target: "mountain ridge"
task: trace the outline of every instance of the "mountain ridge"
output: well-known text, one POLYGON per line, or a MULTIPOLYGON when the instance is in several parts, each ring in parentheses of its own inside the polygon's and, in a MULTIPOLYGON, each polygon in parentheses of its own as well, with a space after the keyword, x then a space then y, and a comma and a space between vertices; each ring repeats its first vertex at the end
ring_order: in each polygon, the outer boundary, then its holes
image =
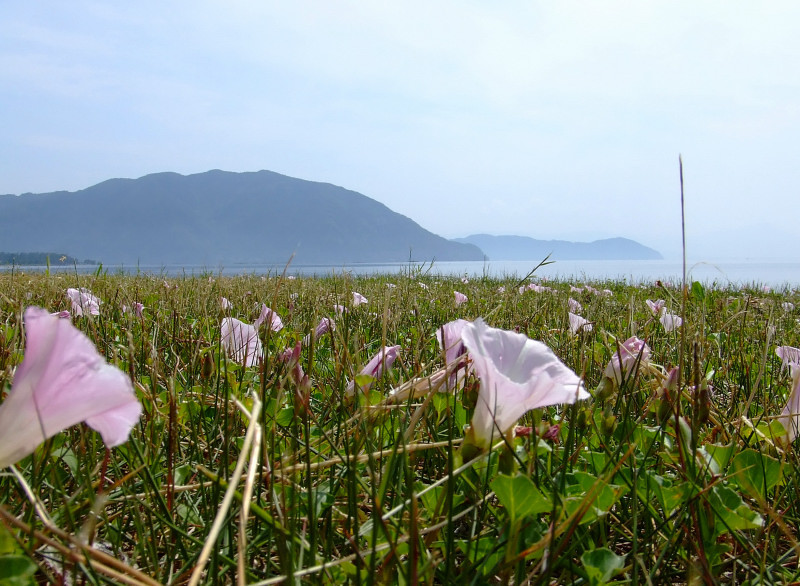
POLYGON ((563 240, 541 240, 523 236, 505 235, 474 234, 467 237, 452 239, 457 242, 473 244, 478 247, 492 260, 540 260, 549 254, 552 260, 659 260, 664 258, 658 251, 626 238, 618 237, 598 240, 591 242, 574 242, 563 240))
POLYGON ((411 219, 362 194, 328 183, 306 181, 266 170, 241 173, 214 170, 188 175, 165 171, 134 179, 113 178, 74 192, 59 191, 41 194, 0 195, 0 249, 67 250, 74 256, 97 259, 105 263, 181 264, 242 263, 286 263, 292 256, 297 264, 454 260, 458 261, 481 260, 485 257, 477 247, 450 241, 423 229, 411 219))

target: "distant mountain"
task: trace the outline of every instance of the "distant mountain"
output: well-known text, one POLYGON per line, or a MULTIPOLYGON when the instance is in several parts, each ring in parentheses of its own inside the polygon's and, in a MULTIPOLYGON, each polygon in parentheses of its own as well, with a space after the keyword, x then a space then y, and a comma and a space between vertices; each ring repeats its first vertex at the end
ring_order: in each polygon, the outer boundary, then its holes
POLYGON ((654 260, 664 258, 658 251, 626 238, 611 238, 586 243, 557 240, 540 240, 519 236, 495 236, 484 234, 477 234, 455 239, 456 242, 472 244, 480 248, 492 260, 540 260, 551 253, 551 260, 654 260))
POLYGON ((482 260, 484 255, 475 245, 453 242, 427 231, 408 218, 359 193, 329 184, 302 180, 267 171, 236 173, 215 170, 186 176, 175 173, 158 173, 135 179, 112 179, 76 192, 58 192, 42 194, 0 195, 0 250, 63 250, 76 257, 97 259, 106 264, 155 264, 286 263, 294 253, 294 264, 339 264, 365 262, 442 261, 482 260))

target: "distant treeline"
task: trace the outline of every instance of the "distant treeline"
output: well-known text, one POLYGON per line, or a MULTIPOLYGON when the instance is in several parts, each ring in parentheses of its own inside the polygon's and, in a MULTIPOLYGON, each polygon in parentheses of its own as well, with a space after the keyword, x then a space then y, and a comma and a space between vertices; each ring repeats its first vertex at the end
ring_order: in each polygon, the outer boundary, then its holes
POLYGON ((0 265, 18 265, 25 266, 40 265, 44 266, 48 264, 48 256, 50 265, 98 264, 98 262, 93 260, 80 260, 65 254, 49 252, 16 252, 12 253, 4 252, 0 252, 0 265))

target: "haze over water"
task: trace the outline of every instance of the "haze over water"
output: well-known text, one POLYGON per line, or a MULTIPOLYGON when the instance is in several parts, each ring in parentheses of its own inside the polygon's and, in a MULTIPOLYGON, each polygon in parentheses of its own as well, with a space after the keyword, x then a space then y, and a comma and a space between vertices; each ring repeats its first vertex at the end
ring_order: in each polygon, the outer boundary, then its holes
MULTIPOLYGON (((144 265, 134 266, 102 265, 102 270, 112 273, 123 272, 130 274, 142 273, 162 276, 241 275, 280 275, 286 269, 286 275, 322 277, 346 272, 355 275, 397 274, 427 276, 437 275, 479 278, 485 275, 493 278, 516 277, 522 279, 538 265, 537 261, 490 261, 450 262, 322 265, 281 265, 253 264, 212 266, 198 265, 144 265)), ((682 262, 673 260, 571 260, 554 262, 538 268, 532 276, 533 280, 545 278, 574 281, 619 281, 628 284, 649 284, 658 280, 676 285, 681 282, 682 262)), ((800 262, 750 260, 739 262, 725 262, 687 261, 687 282, 697 281, 722 287, 765 286, 776 288, 800 286, 800 262)), ((76 272, 82 274, 93 273, 98 270, 98 265, 59 266, 52 265, 51 272, 76 272)), ((41 266, 31 267, 17 266, 13 270, 24 272, 40 272, 46 269, 41 266)), ((0 270, 8 272, 13 268, 5 265, 0 270)))

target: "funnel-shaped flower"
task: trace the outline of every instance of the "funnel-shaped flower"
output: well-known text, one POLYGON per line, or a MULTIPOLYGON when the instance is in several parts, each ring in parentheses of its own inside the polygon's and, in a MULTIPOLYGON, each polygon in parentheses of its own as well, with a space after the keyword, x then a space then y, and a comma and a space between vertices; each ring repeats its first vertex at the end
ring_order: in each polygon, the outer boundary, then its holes
POLYGON ((0 408, 0 469, 10 466, 34 451, 39 444, 63 430, 83 421, 99 432, 108 447, 115 447, 126 441, 132 428, 140 417, 141 409, 129 379, 122 371, 106 362, 88 338, 67 320, 60 319, 37 307, 29 307, 24 314, 26 348, 23 361, 17 368, 11 390, 0 408))
POLYGON ((454 290, 455 306, 459 306, 468 301, 468 297, 464 294, 454 290))
POLYGON ((571 312, 568 313, 569 325, 570 331, 572 335, 575 335, 582 330, 585 331, 591 331, 593 328, 593 324, 581 316, 575 314, 571 312))
POLYGON ((645 303, 646 303, 653 316, 658 316, 665 307, 666 303, 664 299, 659 299, 655 301, 649 300, 651 299, 646 299, 645 303))
POLYGON ((258 334, 258 330, 256 326, 251 325, 234 318, 227 317, 222 319, 221 328, 221 340, 222 346, 228 355, 232 356, 237 361, 247 367, 256 365, 258 360, 262 353, 262 344, 258 334))
POLYGON ((262 323, 269 322, 269 326, 272 331, 280 331, 284 326, 280 317, 270 308, 264 304, 262 304, 261 311, 259 317, 255 320, 254 325, 258 329, 262 323))
POLYGON ((531 409, 561 403, 571 404, 578 400, 589 398, 580 377, 558 359, 549 347, 522 334, 489 327, 480 318, 471 323, 466 324, 462 332, 462 337, 473 363, 474 369, 480 381, 480 390, 471 425, 471 433, 475 446, 481 449, 489 448, 493 440, 509 433, 521 416, 531 409))
POLYGON ((67 293, 72 305, 72 313, 77 316, 81 316, 85 313, 92 315, 99 315, 99 306, 101 301, 86 288, 68 288, 67 293))
POLYGON ((582 311, 582 306, 579 302, 574 299, 570 297, 568 300, 568 305, 569 311, 574 313, 578 313, 582 311))
MULTIPOLYGON (((361 375, 368 375, 376 379, 380 378, 385 369, 387 372, 392 366, 396 359, 401 346, 396 345, 394 346, 385 346, 375 355, 359 373, 361 375)), ((347 396, 352 396, 355 389, 355 382, 351 381, 346 390, 347 396)), ((361 387, 364 391, 368 390, 371 384, 367 383, 361 387)))
POLYGON ((357 306, 363 304, 367 304, 368 302, 367 298, 357 292, 352 292, 353 298, 353 306, 357 306))
POLYGON ((605 376, 615 381, 617 385, 621 385, 623 378, 627 378, 634 369, 640 364, 644 365, 649 362, 650 353, 650 349, 644 341, 635 337, 631 337, 619 346, 619 351, 614 353, 604 372, 605 376))
POLYGON ((223 311, 228 311, 232 309, 234 305, 224 296, 220 298, 220 304, 223 311))
POLYGON ((440 327, 436 332, 436 337, 440 347, 445 353, 446 366, 449 367, 463 355, 466 351, 461 335, 464 328, 469 322, 463 319, 458 319, 447 323, 440 327))
POLYGON ((796 363, 790 363, 792 378, 792 389, 786 405, 783 410, 779 420, 787 432, 789 442, 793 442, 800 430, 800 366, 796 363))
POLYGON ((681 327, 683 322, 681 317, 675 314, 673 314, 667 311, 666 308, 662 308, 661 313, 659 320, 663 327, 666 332, 670 332, 676 329, 681 327))
POLYGON ((793 364, 800 365, 800 349, 789 346, 778 346, 775 351, 776 355, 782 359, 782 367, 788 367, 793 364))

